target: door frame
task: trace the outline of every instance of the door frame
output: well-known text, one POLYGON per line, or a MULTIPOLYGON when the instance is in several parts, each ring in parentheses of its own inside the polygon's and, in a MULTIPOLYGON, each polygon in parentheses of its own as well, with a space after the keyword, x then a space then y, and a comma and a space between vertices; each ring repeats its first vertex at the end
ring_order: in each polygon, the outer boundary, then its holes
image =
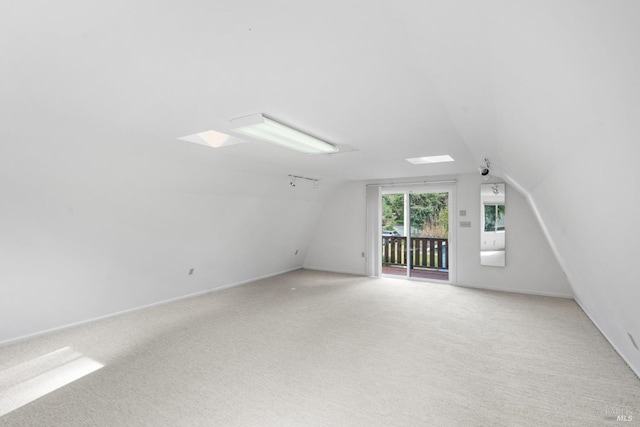
MULTIPOLYGON (((382 185, 378 205, 378 213, 377 217, 381 219, 382 211, 381 197, 386 194, 405 194, 404 220, 405 224, 405 233, 407 236, 407 250, 411 245, 410 225, 407 233, 406 224, 410 224, 409 218, 410 212, 410 204, 408 194, 413 193, 448 193, 448 205, 449 211, 448 219, 449 223, 448 244, 448 255, 449 271, 448 280, 427 279, 410 276, 409 262, 407 262, 407 271, 406 276, 388 275, 381 274, 382 256, 382 252, 378 250, 376 256, 377 265, 380 266, 379 276, 401 278, 412 280, 451 284, 456 284, 457 250, 457 241, 455 221, 456 215, 456 183, 431 183, 425 182, 417 184, 382 185)), ((374 242, 381 246, 382 222, 380 219, 377 223, 377 231, 374 242)), ((405 255, 409 261, 408 253, 405 255)))

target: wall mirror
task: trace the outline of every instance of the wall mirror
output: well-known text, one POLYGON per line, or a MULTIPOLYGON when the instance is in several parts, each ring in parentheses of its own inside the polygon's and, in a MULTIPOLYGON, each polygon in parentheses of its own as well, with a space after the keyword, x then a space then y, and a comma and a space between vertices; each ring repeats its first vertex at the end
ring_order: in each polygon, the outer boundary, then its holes
POLYGON ((486 266, 505 267, 505 237, 506 233, 505 222, 505 183, 492 183, 490 184, 481 184, 481 265, 486 266))

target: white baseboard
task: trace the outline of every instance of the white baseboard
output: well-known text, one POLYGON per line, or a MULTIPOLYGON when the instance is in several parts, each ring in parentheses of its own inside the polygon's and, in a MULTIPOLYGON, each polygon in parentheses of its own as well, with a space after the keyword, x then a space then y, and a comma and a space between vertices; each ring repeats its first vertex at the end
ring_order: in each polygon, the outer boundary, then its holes
POLYGON ((576 302, 581 309, 587 316, 594 325, 599 331, 602 335, 612 347, 624 361, 633 373, 640 379, 640 371, 636 370, 630 362, 611 339, 605 334, 603 330, 599 325, 584 308, 578 299, 575 299, 576 302))
POLYGON ((573 295, 562 294, 549 292, 545 292, 534 290, 507 289, 494 287, 482 286, 469 285, 463 284, 453 284, 451 285, 468 288, 488 290, 504 292, 516 293, 529 295, 550 297, 570 299, 574 299, 573 295))
POLYGON ((366 276, 364 272, 360 271, 360 272, 344 270, 336 269, 328 269, 319 267, 309 266, 304 266, 303 269, 307 270, 325 272, 333 273, 346 274, 354 275, 359 276, 366 276))
POLYGON ((297 267, 285 270, 242 281, 236 282, 205 290, 149 304, 128 309, 97 317, 52 328, 2 341, 0 341, 0 346, 4 346, 14 344, 38 337, 55 333, 67 329, 118 316, 134 312, 141 310, 196 297, 213 292, 238 286, 287 273, 293 271, 301 269, 303 267, 297 267))

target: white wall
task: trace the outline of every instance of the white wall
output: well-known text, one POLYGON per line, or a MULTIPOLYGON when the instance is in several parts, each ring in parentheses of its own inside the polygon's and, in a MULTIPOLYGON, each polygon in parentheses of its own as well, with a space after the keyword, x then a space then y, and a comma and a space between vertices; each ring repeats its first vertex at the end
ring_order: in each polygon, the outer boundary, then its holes
POLYGON ((564 167, 556 168, 530 195, 544 221, 575 291, 576 299, 590 317, 629 364, 640 374, 640 352, 634 346, 628 334, 634 337, 636 344, 640 346, 640 291, 637 268, 640 252, 638 241, 640 230, 637 220, 640 216, 640 174, 635 163, 640 153, 638 147, 623 146, 620 140, 613 139, 599 148, 586 151, 575 156, 564 167), (590 165, 599 165, 606 174, 594 174, 590 165), (615 157, 609 156, 609 151, 618 153, 615 157))
POLYGON ((362 256, 365 251, 366 245, 365 237, 366 227, 365 183, 361 181, 354 181, 341 184, 328 199, 323 209, 312 238, 307 256, 304 262, 304 268, 364 275, 366 268, 366 259, 362 256))
POLYGON ((302 182, 292 189, 285 175, 256 170, 234 171, 224 168, 224 152, 176 141, 157 142, 154 150, 132 151, 127 139, 114 139, 114 145, 83 150, 82 145, 93 143, 81 137, 53 138, 33 148, 34 141, 20 138, 1 144, 0 193, 3 202, 0 214, 0 343, 44 331, 146 305, 301 267, 327 188, 316 190, 302 182))
POLYGON ((458 218, 459 221, 471 221, 471 228, 458 228, 458 285, 546 295, 572 297, 572 293, 567 279, 562 270, 525 198, 509 185, 506 186, 506 264, 505 268, 480 265, 481 229, 480 185, 484 182, 479 175, 459 175, 457 186, 458 210, 466 210, 467 216, 458 218))
MULTIPOLYGON (((468 286, 545 295, 572 297, 572 291, 525 199, 512 188, 507 186, 507 264, 505 268, 480 266, 480 184, 484 182, 478 175, 463 175, 456 178, 457 210, 466 210, 468 215, 457 219, 471 222, 472 228, 457 228, 457 284, 468 286)), ((344 183, 327 201, 317 226, 304 264, 305 268, 365 274, 365 260, 360 256, 365 247, 365 195, 366 181, 344 183)))

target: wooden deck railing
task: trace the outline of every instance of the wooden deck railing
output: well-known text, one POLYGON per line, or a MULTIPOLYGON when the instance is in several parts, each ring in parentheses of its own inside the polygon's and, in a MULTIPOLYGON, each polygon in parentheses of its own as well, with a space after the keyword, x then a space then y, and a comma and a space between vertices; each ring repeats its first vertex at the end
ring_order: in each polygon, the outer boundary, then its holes
MULTIPOLYGON (((440 238, 416 238, 411 238, 411 247, 409 252, 411 259, 411 267, 434 268, 448 270, 448 239, 440 238)), ((382 236, 382 261, 383 265, 407 265, 406 247, 407 237, 398 237, 382 236)))

